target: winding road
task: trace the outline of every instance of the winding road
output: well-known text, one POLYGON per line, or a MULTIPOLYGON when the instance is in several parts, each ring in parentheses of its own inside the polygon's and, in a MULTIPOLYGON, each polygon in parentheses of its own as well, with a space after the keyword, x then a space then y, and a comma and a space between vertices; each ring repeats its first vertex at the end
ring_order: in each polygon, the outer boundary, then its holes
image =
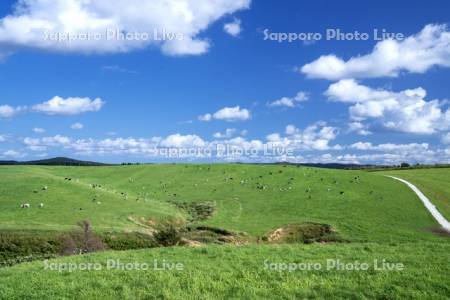
POLYGON ((409 182, 403 179, 394 176, 384 175, 386 176, 402 182, 415 192, 420 199, 428 210, 440 225, 446 230, 450 232, 450 222, 447 220, 445 218, 437 209, 431 202, 416 186, 409 182))

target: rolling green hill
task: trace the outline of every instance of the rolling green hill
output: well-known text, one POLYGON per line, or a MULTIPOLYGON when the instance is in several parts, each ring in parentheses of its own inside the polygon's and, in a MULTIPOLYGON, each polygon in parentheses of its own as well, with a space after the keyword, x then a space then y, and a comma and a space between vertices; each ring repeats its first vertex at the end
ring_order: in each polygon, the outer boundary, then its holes
POLYGON ((77 160, 65 157, 57 157, 53 158, 39 160, 27 161, 16 161, 8 160, 10 161, 0 160, 0 165, 40 165, 63 166, 105 166, 109 164, 107 164, 89 161, 85 161, 77 160))
MULTIPOLYGON (((0 167, 0 195, 1 223, 0 228, 7 229, 59 230, 67 230, 74 227, 75 222, 86 219, 91 220, 97 230, 132 230, 139 227, 130 220, 134 216, 148 216, 154 218, 161 218, 178 214, 169 204, 154 200, 151 205, 137 202, 133 200, 126 201, 120 193, 100 187, 92 188, 91 181, 87 181, 83 178, 70 178, 56 175, 57 167, 17 166, 0 167), (19 208, 22 203, 29 203, 32 207, 28 209, 19 208), (40 203, 44 205, 41 209, 37 207, 40 203)), ((93 167, 86 167, 85 172, 95 171, 93 167)), ((69 170, 69 167, 59 167, 65 169, 69 170)))
MULTIPOLYGON (((398 299, 447 299, 450 295, 447 279, 450 275, 450 238, 431 232, 437 224, 416 196, 407 186, 380 173, 277 165, 206 164, 202 165, 146 165, 83 167, 53 166, 0 166, 0 233, 29 232, 33 235, 70 230, 78 220, 89 219, 97 232, 124 232, 147 231, 160 221, 174 219, 187 223, 246 233, 250 244, 244 246, 207 244, 194 247, 174 247, 127 251, 112 251, 26 263, 0 269, 0 299, 74 299, 286 299, 299 298, 340 299, 359 298, 398 299), (330 225, 345 242, 317 242, 310 244, 269 243, 259 238, 287 225, 313 222, 330 225), (108 260, 122 263, 147 264, 148 270, 107 269, 108 260), (99 268, 89 270, 57 271, 45 268, 46 264, 54 266, 89 266, 99 268), (368 269, 327 268, 330 260, 355 267, 362 263, 368 265, 368 269), (303 266, 320 265, 320 269, 292 270, 267 268, 267 266, 303 266), (192 211, 192 207, 207 207, 214 211, 208 218, 201 218, 192 211), (161 269, 163 262, 169 267, 178 262, 183 270, 161 269), (395 264, 403 265, 401 270, 385 269, 395 264), (19 208, 22 203, 29 203, 31 208, 19 208), (383 270, 375 270, 374 263, 383 270), (155 258, 159 269, 154 269, 155 258)), ((403 171, 395 175, 412 181, 434 200, 433 195, 448 195, 448 185, 443 178, 448 170, 425 170, 418 175, 403 171)))
POLYGON ((434 221, 413 193, 403 184, 375 173, 289 166, 259 165, 145 165, 141 166, 75 167, 23 166, 0 167, 0 199, 1 219, 0 228, 17 229, 65 230, 81 219, 90 219, 97 230, 135 230, 140 224, 136 220, 156 221, 170 217, 187 218, 186 211, 179 209, 177 203, 198 203, 209 202, 214 204, 215 210, 212 218, 202 222, 209 225, 247 233, 253 236, 260 236, 274 229, 291 223, 314 222, 331 224, 344 238, 355 241, 378 241, 431 239, 435 237, 426 230, 436 225, 434 221), (31 203, 31 209, 20 209, 20 203, 31 203), (44 203, 44 208, 37 208, 39 203, 44 203))

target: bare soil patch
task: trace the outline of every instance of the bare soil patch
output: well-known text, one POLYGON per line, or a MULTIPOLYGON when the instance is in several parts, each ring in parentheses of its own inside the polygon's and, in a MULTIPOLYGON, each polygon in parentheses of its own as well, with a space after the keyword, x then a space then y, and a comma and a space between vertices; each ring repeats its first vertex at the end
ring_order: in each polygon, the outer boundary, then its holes
POLYGON ((316 242, 324 243, 333 242, 343 242, 344 240, 338 236, 337 232, 333 229, 331 225, 325 224, 316 223, 308 222, 309 223, 291 224, 275 229, 262 238, 262 240, 271 243, 302 243, 306 244, 316 242))

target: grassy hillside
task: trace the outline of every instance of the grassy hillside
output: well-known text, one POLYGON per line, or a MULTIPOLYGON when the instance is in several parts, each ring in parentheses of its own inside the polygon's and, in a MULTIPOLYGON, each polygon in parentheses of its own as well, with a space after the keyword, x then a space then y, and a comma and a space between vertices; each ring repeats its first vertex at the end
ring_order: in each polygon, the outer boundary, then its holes
POLYGON ((444 216, 450 221, 450 168, 436 168, 434 169, 423 169, 405 170, 389 171, 383 172, 383 174, 395 176, 409 181, 415 185, 427 196, 444 216))
MULTIPOLYGON (((0 229, 67 230, 73 227, 76 222, 85 219, 90 219, 97 230, 132 230, 140 227, 129 220, 129 216, 151 216, 155 218, 162 218, 177 214, 169 203, 154 201, 151 205, 134 201, 125 201, 123 196, 111 189, 92 188, 89 181, 79 178, 69 181, 63 176, 57 176, 51 172, 55 169, 50 168, 31 166, 5 166, 0 168, 0 229), (29 203, 32 207, 28 209, 20 208, 21 203, 29 203), (44 208, 37 208, 40 203, 44 204, 44 208)), ((84 171, 94 170, 94 167, 89 167, 84 171)))
POLYGON ((299 299, 303 298, 328 299, 448 299, 450 292, 448 281, 450 271, 449 244, 423 243, 395 245, 359 244, 288 246, 268 246, 180 248, 163 248, 150 250, 118 252, 107 252, 99 254, 52 260, 53 268, 59 263, 101 264, 101 269, 86 271, 61 272, 45 269, 44 262, 28 263, 0 270, 0 299, 7 299, 166 299, 299 299), (368 270, 348 271, 334 267, 327 268, 327 260, 339 259, 343 263, 368 263, 368 270), (120 270, 110 264, 110 270, 107 266, 107 259, 128 263, 149 264, 148 270, 120 270), (286 271, 275 270, 274 264, 319 264, 321 269, 286 271), (374 270, 374 260, 378 260, 379 268, 383 259, 390 263, 402 263, 404 267, 403 271, 374 270), (153 268, 155 258, 160 269, 163 263, 182 263, 183 270, 157 270, 153 268))
MULTIPOLYGON (((45 261, 37 261, 0 269, 0 299, 231 299, 284 299, 303 298, 340 299, 359 298, 398 299, 447 299, 450 293, 447 282, 450 275, 450 238, 431 233, 437 225, 415 194, 402 183, 377 173, 290 166, 258 165, 143 165, 139 166, 71 167, 31 166, 9 166, 0 168, 0 230, 13 236, 19 231, 38 236, 68 230, 79 220, 90 219, 97 231, 145 231, 159 221, 170 218, 246 233, 255 243, 245 246, 215 246, 159 248, 136 251, 112 251, 80 256, 65 257, 49 260, 53 267, 74 264, 90 265, 92 270, 58 271, 45 269, 45 261), (256 239, 280 227, 306 222, 330 224, 347 243, 281 244, 256 243, 256 239), (148 270, 126 270, 107 267, 108 260, 148 265, 148 270), (200 219, 190 208, 205 205, 214 210, 209 219, 200 219), (380 269, 383 260, 390 265, 401 263, 403 270, 374 270, 374 259, 380 269), (269 270, 281 264, 299 264, 307 270, 269 270), (337 261, 351 265, 327 268, 327 262, 337 261), (181 263, 183 270, 167 270, 167 264, 181 263), (159 269, 166 262, 166 270, 154 270, 155 258, 159 269), (30 203, 32 208, 20 209, 20 203, 30 203), (368 270, 358 269, 361 264, 367 264, 368 270)), ((399 173, 401 177, 416 183, 434 201, 433 192, 448 195, 448 183, 442 182, 445 170, 430 170, 415 177, 424 179, 424 185, 404 176, 413 170, 399 173)), ((7 243, 8 251, 14 251, 14 246, 7 243)))
POLYGON ((188 214, 175 203, 197 203, 210 202, 215 205, 214 215, 203 223, 227 229, 246 232, 253 236, 259 236, 284 225, 311 221, 330 224, 345 238, 354 241, 378 241, 382 242, 436 238, 426 230, 437 225, 411 191, 401 183, 377 174, 359 171, 332 170, 290 166, 256 165, 150 165, 146 166, 70 167, 16 166, 0 168, 0 192, 1 228, 16 229, 45 229, 64 230, 82 219, 90 219, 97 230, 135 230, 140 224, 172 216, 186 218, 188 214), (31 203, 31 209, 20 209, 20 203, 31 203), (44 203, 44 208, 37 208, 38 203, 44 203))

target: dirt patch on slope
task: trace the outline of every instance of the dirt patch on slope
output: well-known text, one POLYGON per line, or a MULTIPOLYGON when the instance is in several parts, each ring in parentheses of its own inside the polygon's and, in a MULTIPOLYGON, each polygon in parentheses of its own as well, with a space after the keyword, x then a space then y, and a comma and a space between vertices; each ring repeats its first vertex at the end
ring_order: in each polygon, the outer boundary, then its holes
POLYGON ((316 242, 326 243, 329 242, 343 242, 344 240, 338 236, 337 232, 333 229, 331 225, 326 224, 314 223, 302 223, 298 224, 291 224, 276 229, 270 232, 265 236, 261 240, 272 243, 302 243, 306 244, 316 242))
POLYGON ((249 243, 249 238, 247 234, 235 232, 220 228, 212 227, 202 225, 200 226, 189 226, 183 235, 185 239, 198 243, 205 244, 226 244, 243 245, 249 243))

